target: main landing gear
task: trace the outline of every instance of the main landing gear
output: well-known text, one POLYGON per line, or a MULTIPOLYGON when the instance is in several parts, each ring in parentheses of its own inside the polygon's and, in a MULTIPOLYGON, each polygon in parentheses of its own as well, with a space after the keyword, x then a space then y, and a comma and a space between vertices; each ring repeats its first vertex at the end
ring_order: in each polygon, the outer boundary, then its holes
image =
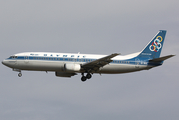
POLYGON ((88 72, 86 76, 84 76, 84 73, 82 73, 81 81, 84 81, 82 82, 86 81, 86 80, 91 78, 93 76, 89 73, 88 72))

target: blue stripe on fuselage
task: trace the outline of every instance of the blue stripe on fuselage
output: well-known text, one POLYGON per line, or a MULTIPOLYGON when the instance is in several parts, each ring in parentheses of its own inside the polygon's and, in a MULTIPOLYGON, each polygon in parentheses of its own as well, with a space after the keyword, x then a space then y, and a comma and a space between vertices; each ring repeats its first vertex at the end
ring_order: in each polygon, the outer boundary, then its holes
MULTIPOLYGON (((56 57, 48 57, 32 56, 17 56, 17 58, 6 58, 9 60, 30 60, 28 61, 32 60, 45 61, 57 61, 72 62, 79 62, 77 63, 82 62, 80 63, 90 62, 95 60, 97 59, 83 58, 72 58, 56 57)), ((153 63, 149 62, 151 63, 147 62, 149 61, 149 59, 138 57, 134 57, 134 58, 123 60, 114 60, 109 64, 126 64, 137 65, 135 64, 139 65, 143 65, 158 66, 162 64, 163 63, 153 63)))

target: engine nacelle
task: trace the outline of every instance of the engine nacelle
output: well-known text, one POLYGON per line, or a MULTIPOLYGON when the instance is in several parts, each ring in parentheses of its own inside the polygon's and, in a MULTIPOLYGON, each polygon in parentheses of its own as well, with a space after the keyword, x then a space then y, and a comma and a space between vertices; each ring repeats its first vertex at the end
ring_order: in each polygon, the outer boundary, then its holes
POLYGON ((69 63, 68 65, 68 63, 64 65, 65 72, 66 71, 72 72, 76 72, 80 71, 81 67, 80 64, 71 64, 69 63))
POLYGON ((58 77, 70 77, 78 74, 75 73, 72 73, 60 72, 55 72, 55 75, 58 77))

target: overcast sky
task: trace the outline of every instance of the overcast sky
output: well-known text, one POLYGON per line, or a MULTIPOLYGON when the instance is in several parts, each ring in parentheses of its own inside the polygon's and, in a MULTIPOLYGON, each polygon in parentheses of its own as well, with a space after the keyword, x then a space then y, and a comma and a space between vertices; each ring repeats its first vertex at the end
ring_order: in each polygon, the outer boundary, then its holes
POLYGON ((59 52, 103 54, 120 53, 124 55, 136 52, 141 51, 156 33, 160 30, 167 30, 167 34, 161 56, 172 54, 177 54, 173 58, 166 60, 162 66, 150 70, 133 73, 113 75, 101 75, 95 74, 92 79, 85 82, 80 82, 81 74, 70 78, 72 79, 56 77, 53 72, 48 73, 42 72, 22 71, 23 76, 20 79, 15 72, 1 64, 0 67, 0 119, 3 120, 91 120, 169 120, 178 120, 179 116, 179 94, 178 96, 179 88, 179 59, 178 55, 179 51, 179 1, 175 0, 122 0, 28 0, 0 0, 0 61, 16 53, 25 52, 59 52))

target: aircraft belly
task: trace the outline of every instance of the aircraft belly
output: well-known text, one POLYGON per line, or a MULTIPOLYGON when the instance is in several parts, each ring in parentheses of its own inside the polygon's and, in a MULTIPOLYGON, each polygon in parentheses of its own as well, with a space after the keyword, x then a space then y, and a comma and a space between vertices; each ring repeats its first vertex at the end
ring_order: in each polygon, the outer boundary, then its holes
POLYGON ((16 67, 17 69, 24 70, 30 70, 45 71, 62 71, 64 67, 64 63, 63 62, 55 61, 51 62, 53 61, 32 61, 32 60, 28 62, 20 61, 18 61, 18 63, 16 67))

